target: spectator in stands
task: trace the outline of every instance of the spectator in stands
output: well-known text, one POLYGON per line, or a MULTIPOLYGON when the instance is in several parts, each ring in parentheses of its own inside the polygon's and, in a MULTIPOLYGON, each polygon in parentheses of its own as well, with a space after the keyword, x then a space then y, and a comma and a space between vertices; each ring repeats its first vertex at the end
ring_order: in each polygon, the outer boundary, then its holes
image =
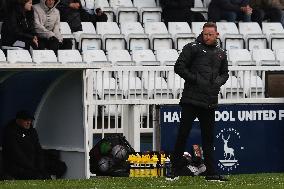
POLYGON ((162 16, 166 24, 169 22, 189 22, 187 23, 196 22, 201 22, 205 21, 205 19, 201 13, 191 11, 191 8, 194 7, 194 0, 174 0, 176 1, 170 0, 160 0, 160 4, 162 8, 162 16))
POLYGON ((57 11, 56 6, 59 2, 59 0, 41 0, 41 2, 33 6, 34 8, 34 15, 35 29, 39 37, 41 42, 39 46, 40 49, 50 49, 54 51, 56 53, 59 48, 66 49, 71 49, 72 47, 72 41, 65 41, 63 44, 63 38, 60 32, 60 14, 58 10, 57 11))
POLYGON ((102 8, 96 8, 95 13, 95 22, 107 22, 108 18, 106 14, 100 9, 102 8))
POLYGON ((33 128, 32 123, 34 117, 29 111, 23 110, 16 113, 16 118, 10 121, 8 125, 4 129, 3 140, 2 144, 3 166, 4 170, 5 178, 14 179, 50 179, 51 175, 55 175, 59 179, 66 171, 66 164, 59 160, 58 152, 55 150, 42 150, 41 146, 39 142, 37 131, 33 128))
POLYGON ((250 6, 254 9, 252 15, 252 21, 257 22, 261 25, 261 24, 264 20, 268 20, 270 22, 281 22, 283 13, 282 15, 283 4, 278 0, 250 0, 250 6))
POLYGON ((50 179, 50 177, 47 173, 44 168, 44 163, 41 145, 40 145, 37 132, 32 126, 32 122, 34 119, 33 115, 26 111, 20 111, 16 114, 16 118, 10 122, 4 130, 3 139, 3 152, 3 164, 5 173, 12 177, 16 179, 50 179))
POLYGON ((251 20, 252 9, 249 5, 249 0, 212 0, 209 5, 208 12, 208 20, 213 22, 217 22, 221 20, 225 20, 229 22, 242 21, 246 22, 250 22, 251 20))
POLYGON ((70 27, 72 32, 82 31, 82 27, 81 22, 92 22, 95 26, 97 21, 107 21, 107 17, 105 13, 104 13, 100 10, 94 14, 92 14, 87 10, 83 7, 80 0, 61 0, 58 6, 58 8, 60 11, 61 16, 61 20, 68 23, 70 27))
POLYGON ((13 9, 11 5, 11 9, 6 13, 8 14, 5 18, 2 26, 1 33, 2 45, 5 46, 18 46, 22 47, 26 49, 30 49, 30 47, 37 49, 39 45, 38 37, 37 36, 34 25, 34 11, 32 7, 32 0, 19 0, 14 4, 13 9))
POLYGON ((195 42, 188 44, 184 47, 175 64, 174 69, 177 74, 185 80, 184 88, 180 104, 182 108, 181 121, 179 128, 172 161, 173 168, 171 177, 168 180, 176 179, 183 164, 181 160, 185 147, 188 136, 191 130, 192 124, 196 117, 200 120, 202 144, 204 155, 204 160, 206 167, 206 180, 219 181, 226 181, 227 179, 217 174, 215 170, 214 161, 214 133, 215 111, 218 104, 218 96, 221 86, 226 83, 229 76, 228 73, 228 65, 226 53, 224 50, 217 46, 217 39, 218 35, 216 23, 206 23, 203 27, 203 32, 200 34, 195 42))

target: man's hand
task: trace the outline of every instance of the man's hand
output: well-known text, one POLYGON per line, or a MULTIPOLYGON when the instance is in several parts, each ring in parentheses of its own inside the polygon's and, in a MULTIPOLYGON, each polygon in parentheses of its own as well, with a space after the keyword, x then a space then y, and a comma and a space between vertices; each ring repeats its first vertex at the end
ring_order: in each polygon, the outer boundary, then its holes
POLYGON ((34 36, 32 40, 32 41, 36 46, 37 48, 38 46, 38 40, 37 36, 34 36))
POLYGON ((241 11, 244 12, 244 13, 249 15, 252 14, 253 9, 248 5, 244 7, 241 7, 241 11))
POLYGON ((78 3, 70 3, 69 6, 71 9, 76 9, 76 10, 80 8, 80 4, 78 3))

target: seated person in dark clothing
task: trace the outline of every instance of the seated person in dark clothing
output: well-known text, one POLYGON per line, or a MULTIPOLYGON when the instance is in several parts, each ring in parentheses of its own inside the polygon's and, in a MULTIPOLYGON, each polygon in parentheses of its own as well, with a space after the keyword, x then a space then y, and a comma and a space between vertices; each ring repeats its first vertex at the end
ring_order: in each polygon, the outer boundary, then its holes
POLYGON ((100 9, 102 8, 97 8, 95 11, 95 22, 107 22, 108 18, 106 14, 100 9))
POLYGON ((34 22, 34 11, 32 7, 32 0, 18 0, 16 4, 12 7, 11 5, 11 10, 8 10, 8 15, 5 17, 1 32, 2 45, 5 46, 16 46, 21 47, 26 49, 30 49, 31 46, 34 50, 38 48, 39 43, 37 35, 35 31, 34 22))
MULTIPOLYGON (((3 149, 2 153, 3 157, 3 166, 5 174, 15 179, 51 179, 50 172, 46 167, 43 153, 44 153, 39 142, 37 131, 33 128, 32 123, 34 119, 33 115, 26 111, 20 111, 16 114, 16 118, 9 123, 4 130, 2 147, 3 149)), ((63 162, 57 166, 62 168, 63 173, 66 171, 66 166, 63 162)), ((63 175, 61 172, 60 175, 63 175)))
POLYGON ((252 21, 257 22, 261 25, 261 24, 264 20, 268 20, 270 22, 281 22, 282 20, 282 10, 280 10, 284 7, 282 6, 280 1, 278 0, 250 0, 250 6, 254 9, 252 15, 252 21))
POLYGON ((60 10, 61 21, 66 22, 68 23, 70 27, 72 32, 82 31, 82 27, 81 22, 92 22, 94 25, 95 27, 98 18, 104 21, 107 21, 107 16, 104 14, 100 15, 101 13, 101 11, 99 11, 99 16, 97 15, 90 14, 88 11, 83 8, 80 0, 61 0, 58 6, 59 12, 60 10))
POLYGON ((213 22, 217 22, 221 20, 225 20, 229 22, 242 21, 246 22, 250 22, 251 20, 252 9, 249 5, 249 0, 212 0, 210 4, 209 3, 208 14, 208 20, 213 22))

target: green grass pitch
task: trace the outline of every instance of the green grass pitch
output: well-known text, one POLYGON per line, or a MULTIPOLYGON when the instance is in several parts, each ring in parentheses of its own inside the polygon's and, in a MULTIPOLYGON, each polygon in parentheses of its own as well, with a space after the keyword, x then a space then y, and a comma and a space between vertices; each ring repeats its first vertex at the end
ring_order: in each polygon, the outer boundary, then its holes
POLYGON ((164 177, 158 178, 137 178, 119 177, 95 177, 90 179, 78 180, 59 180, 37 181, 0 181, 0 189, 121 189, 149 189, 165 189, 169 188, 176 189, 233 189, 267 189, 271 188, 276 189, 284 189, 284 173, 272 173, 270 174, 257 174, 235 175, 228 176, 230 181, 221 183, 217 182, 209 182, 204 180, 204 177, 182 177, 177 181, 166 181, 164 177))

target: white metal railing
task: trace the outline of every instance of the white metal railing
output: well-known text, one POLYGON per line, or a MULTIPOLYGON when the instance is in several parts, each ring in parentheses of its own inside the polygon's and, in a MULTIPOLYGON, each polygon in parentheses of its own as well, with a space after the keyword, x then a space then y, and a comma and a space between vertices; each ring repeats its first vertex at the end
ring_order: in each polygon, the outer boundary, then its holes
MULTIPOLYGON (((105 134, 118 133, 123 133, 135 148, 135 143, 140 143, 140 133, 152 134, 153 138, 153 149, 156 149, 155 132, 156 127, 155 124, 156 118, 153 114, 157 114, 155 106, 165 104, 178 104, 183 89, 184 81, 179 76, 175 74, 173 66, 106 66, 88 73, 93 75, 93 101, 88 103, 94 107, 93 127, 90 133, 102 135, 103 138, 105 134), (139 132, 135 131, 135 127, 139 132)), ((229 66, 229 78, 226 84, 222 86, 219 95, 219 103, 223 104, 230 103, 262 103, 266 102, 277 103, 284 103, 284 99, 265 98, 265 73, 268 71, 284 71, 284 66, 229 66)), ((136 150, 141 149, 137 146, 136 150)))

